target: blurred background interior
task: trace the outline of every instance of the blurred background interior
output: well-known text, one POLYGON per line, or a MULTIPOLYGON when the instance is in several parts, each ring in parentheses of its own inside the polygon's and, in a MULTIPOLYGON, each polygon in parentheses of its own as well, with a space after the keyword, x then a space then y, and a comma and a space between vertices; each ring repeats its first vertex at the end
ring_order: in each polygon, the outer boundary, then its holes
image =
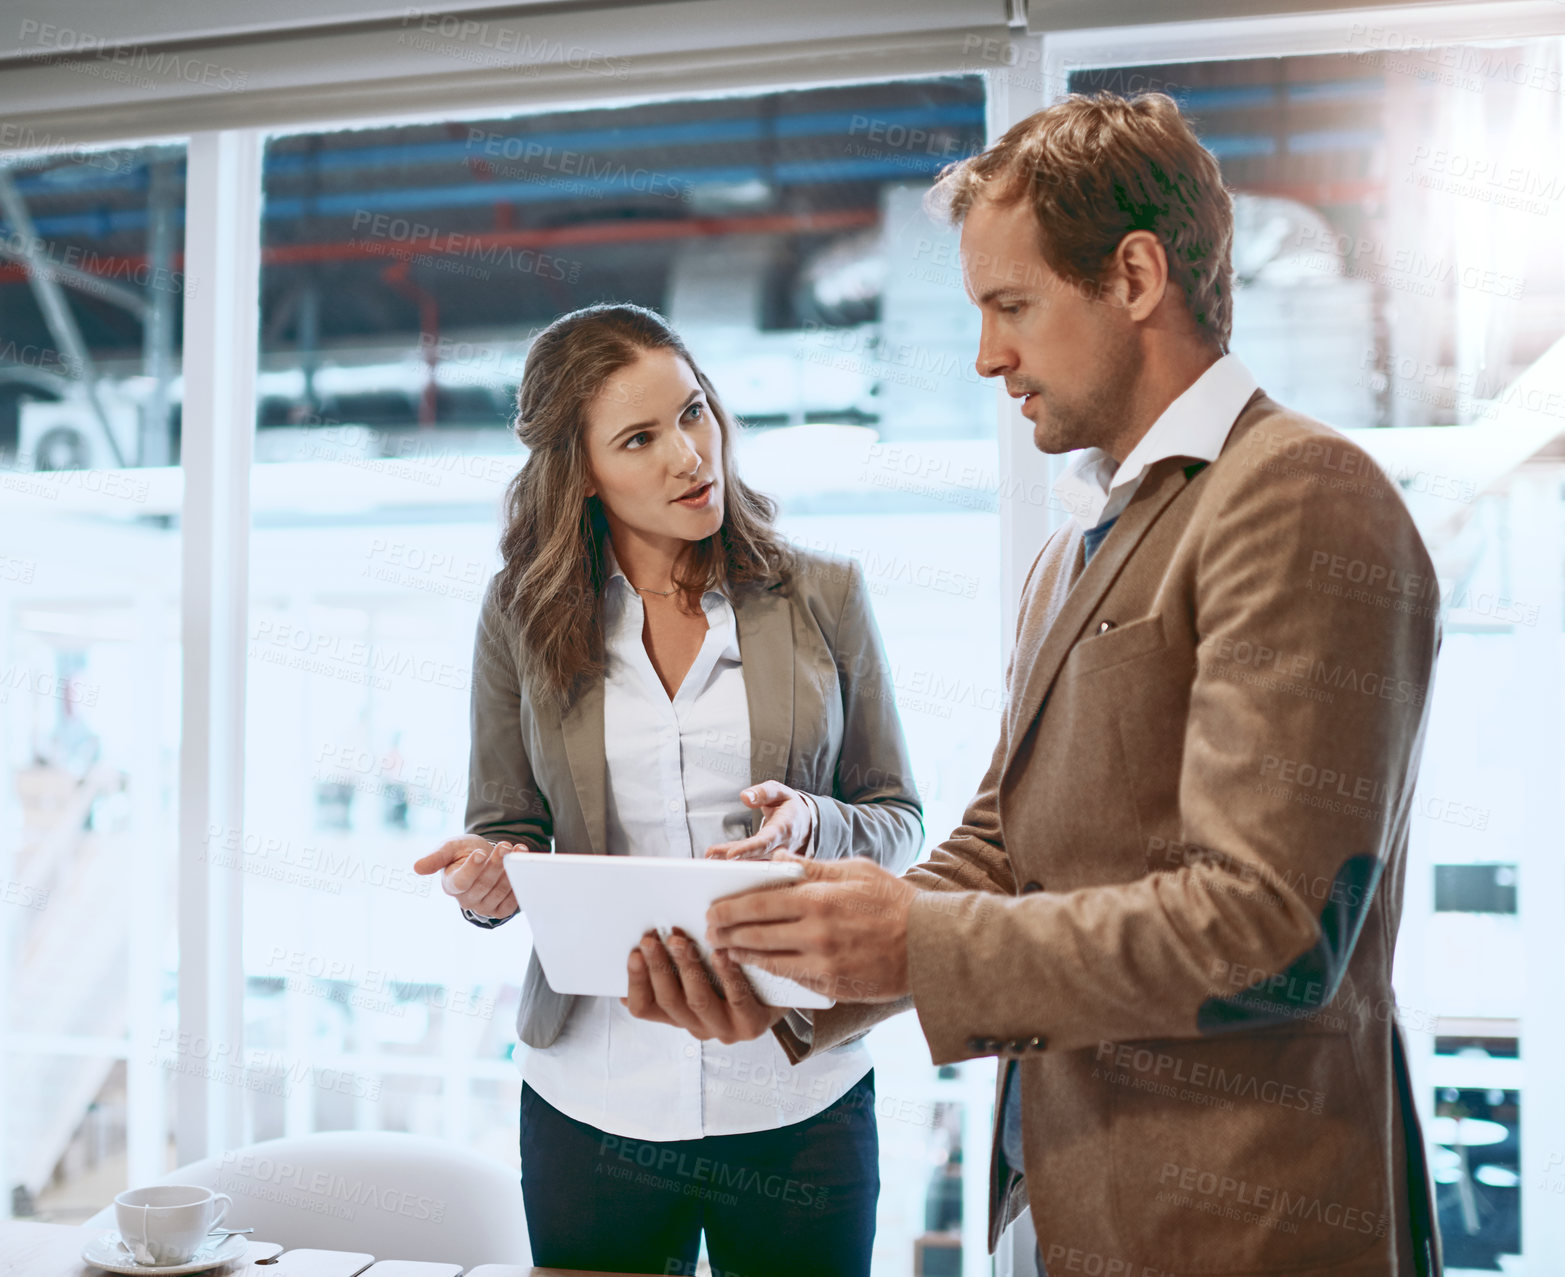
MULTIPOLYGON (((660 308, 684 334, 742 425, 739 467, 780 502, 789 537, 863 562, 887 646, 932 842, 955 824, 995 740, 1010 602, 1002 560, 1013 517, 1036 543, 1063 515, 1006 467, 1009 410, 973 372, 978 316, 962 295, 952 234, 920 206, 934 172, 1062 90, 1168 91, 1192 117, 1236 199, 1236 350, 1273 396, 1356 435, 1400 484, 1440 567, 1446 632, 1418 796, 1397 976, 1453 1269, 1545 1273, 1544 1216, 1565 1214, 1560 860, 1565 717, 1565 233, 1560 38, 1492 40, 1479 28, 1466 41, 1263 57, 1193 55, 1173 63, 972 57, 943 74, 722 94, 519 110, 265 136, 243 671, 242 824, 209 829, 199 854, 239 883, 243 1006, 241 1039, 191 1051, 178 1042, 182 652, 193 602, 183 598, 182 337, 190 296, 219 282, 186 277, 186 146, 180 141, 14 151, 0 159, 0 955, 4 1204, 15 1217, 81 1220, 128 1184, 175 1165, 175 1114, 191 1059, 240 1096, 242 1140, 353 1127, 434 1134, 516 1162, 515 1008, 528 940, 520 922, 493 935, 468 928, 408 865, 462 825, 471 644, 479 597, 496 563, 498 500, 523 456, 507 425, 530 335, 564 310, 611 298, 660 308)), ((877 1274, 982 1274, 993 1061, 935 1069, 912 1016, 874 1032, 883 1155, 877 1274)))

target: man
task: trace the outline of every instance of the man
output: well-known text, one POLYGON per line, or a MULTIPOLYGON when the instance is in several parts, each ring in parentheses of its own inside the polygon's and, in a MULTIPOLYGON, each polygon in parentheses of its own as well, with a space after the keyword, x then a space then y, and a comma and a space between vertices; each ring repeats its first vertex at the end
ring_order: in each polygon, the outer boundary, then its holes
POLYGON ((1271 402, 1230 354, 1232 212, 1216 166, 1166 96, 1071 98, 1038 113, 942 176, 940 188, 960 226, 965 285, 984 316, 977 370, 1005 381, 1044 452, 1081 451, 1056 489, 1074 517, 1045 544, 1024 587, 999 742, 962 826, 901 880, 862 860, 807 865, 809 883, 714 905, 709 940, 732 957, 839 990, 839 1005, 809 1018, 764 1007, 729 982, 722 1000, 701 989, 687 952, 632 982, 632 1006, 708 1037, 776 1031, 796 1059, 833 1046, 911 1004, 937 1064, 995 1054, 1000 1060, 990 1240, 1030 1202, 1043 1264, 1058 1274, 1429 1273, 1440 1265, 1429 1187, 1390 986, 1413 789, 1439 632, 1428 556, 1397 492, 1361 450, 1327 428, 1271 402))

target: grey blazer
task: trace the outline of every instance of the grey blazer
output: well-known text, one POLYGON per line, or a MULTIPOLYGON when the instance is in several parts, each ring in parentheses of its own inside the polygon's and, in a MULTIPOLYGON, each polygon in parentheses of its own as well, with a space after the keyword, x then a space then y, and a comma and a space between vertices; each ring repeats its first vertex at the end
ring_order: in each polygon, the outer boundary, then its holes
MULTIPOLYGON (((781 583, 740 593, 734 604, 750 722, 750 784, 772 778, 813 796, 820 814, 811 853, 820 860, 865 855, 898 874, 916 859, 923 837, 922 812, 894 699, 894 690, 861 569, 852 560, 798 551, 795 569, 781 583)), ((475 644, 471 706, 471 749, 466 831, 493 841, 508 840, 540 850, 604 854, 607 799, 602 679, 592 684, 562 713, 548 695, 534 696, 526 685, 517 629, 499 606, 493 579, 483 600, 475 644)), ((551 990, 534 953, 525 976, 517 1022, 518 1037, 529 1046, 546 1047, 557 1039, 576 999, 551 990)))

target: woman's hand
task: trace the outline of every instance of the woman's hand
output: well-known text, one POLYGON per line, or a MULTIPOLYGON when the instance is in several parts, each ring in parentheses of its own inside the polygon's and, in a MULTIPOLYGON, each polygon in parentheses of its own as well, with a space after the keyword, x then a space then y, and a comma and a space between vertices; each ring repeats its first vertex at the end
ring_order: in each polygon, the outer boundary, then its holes
POLYGON ((806 854, 815 820, 814 806, 802 793, 777 781, 764 781, 740 792, 746 806, 761 810, 765 815, 758 833, 744 839, 712 845, 705 852, 706 858, 768 858, 778 852, 800 855, 806 854))
POLYGON ((675 929, 666 946, 655 932, 648 932, 628 957, 629 997, 620 1000, 638 1018, 683 1028, 702 1041, 715 1038, 727 1045, 762 1036, 783 1014, 783 1009, 760 1003, 743 971, 721 950, 713 951, 711 973, 703 966, 696 948, 684 933, 675 929))
POLYGON ((504 842, 492 844, 482 837, 468 835, 449 840, 436 850, 415 862, 414 869, 418 874, 425 875, 443 871, 442 888, 449 895, 454 896, 461 907, 477 914, 492 918, 508 918, 519 910, 502 862, 505 854, 512 851, 527 851, 526 847, 504 842))

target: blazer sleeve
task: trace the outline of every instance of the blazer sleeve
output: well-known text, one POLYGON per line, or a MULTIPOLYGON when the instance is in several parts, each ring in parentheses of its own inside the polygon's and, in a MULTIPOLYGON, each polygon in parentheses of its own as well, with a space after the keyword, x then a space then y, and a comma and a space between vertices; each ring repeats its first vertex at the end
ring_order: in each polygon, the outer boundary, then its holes
MULTIPOLYGON (((998 806, 998 781, 1006 751, 1003 729, 988 771, 964 814, 963 823, 929 858, 902 875, 932 897, 928 903, 937 910, 959 906, 965 892, 1012 892, 1013 878, 999 833, 998 806)), ((860 1038, 876 1024, 913 1007, 911 996, 888 1003, 840 1003, 818 1012, 789 1009, 772 1031, 792 1063, 860 1038)))
MULTIPOLYGON (((1395 488, 1382 478, 1368 494, 1340 492, 1303 467, 1286 479, 1268 479, 1262 458, 1239 456, 1241 478, 1229 487, 1200 550, 1193 586, 1193 620, 1205 653, 1243 642, 1316 663, 1359 681, 1355 690, 1320 699, 1296 695, 1277 679, 1238 679, 1211 659, 1193 664, 1179 783, 1182 854, 1132 882, 1012 897, 984 892, 915 900, 909 922, 909 970, 914 1002, 934 1060, 940 1063, 991 1053, 993 1039, 1040 1037, 1052 1051, 1144 1038, 1191 1038, 1282 1023, 1310 1015, 1332 999, 1341 984, 1376 891, 1406 829, 1439 634, 1434 608, 1380 611, 1346 599, 1305 593, 1311 563, 1336 555, 1433 577, 1427 554, 1395 488), (1246 987, 1236 991, 1225 973, 1244 971, 1246 987)), ((1380 475, 1364 457, 1359 473, 1380 475)))
POLYGON ((809 854, 824 861, 859 856, 871 857, 893 873, 904 871, 917 857, 924 835, 921 803, 914 784, 911 762, 895 702, 894 690, 861 567, 850 562, 842 606, 830 641, 839 680, 843 710, 843 734, 830 794, 811 794, 817 813, 809 854))
MULTIPOLYGON (((497 577, 492 579, 482 602, 475 640, 470 708, 471 739, 465 832, 495 841, 525 844, 535 851, 547 852, 552 849, 552 820, 549 807, 534 778, 521 729, 522 690, 511 626, 497 602, 497 577)), ((497 925, 465 910, 463 914, 480 927, 497 925)))
MULTIPOLYGON (((964 813, 962 823, 933 852, 928 860, 914 866, 903 876, 927 893, 947 893, 930 903, 937 909, 955 906, 959 898, 949 893, 981 891, 1013 895, 1014 879, 1001 834, 998 803, 999 782, 1008 748, 1004 716, 988 770, 964 813)), ((887 1003, 840 1003, 828 1009, 811 1012, 789 1010, 772 1031, 793 1063, 861 1036, 878 1023, 914 1006, 910 997, 887 1003)), ((1022 590, 1023 601, 1029 597, 1032 582, 1049 551, 1047 546, 1035 559, 1022 590)), ((1009 696, 1014 658, 1008 658, 1003 683, 1009 696)))

